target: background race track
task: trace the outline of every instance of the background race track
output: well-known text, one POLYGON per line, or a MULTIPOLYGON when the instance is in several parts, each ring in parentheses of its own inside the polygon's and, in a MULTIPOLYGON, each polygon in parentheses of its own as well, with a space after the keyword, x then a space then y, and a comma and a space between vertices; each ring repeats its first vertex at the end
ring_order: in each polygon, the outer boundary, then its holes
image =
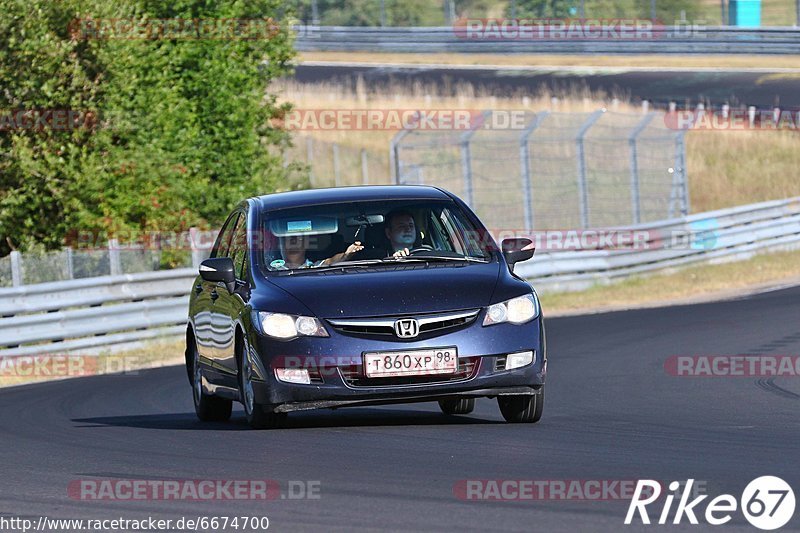
POLYGON ((800 107, 800 93, 797 89, 800 72, 791 68, 773 72, 768 69, 722 69, 708 68, 686 69, 657 69, 614 67, 542 67, 529 69, 468 67, 444 68, 423 65, 399 66, 361 66, 305 63, 297 66, 294 80, 303 83, 345 83, 354 87, 358 76, 363 77, 370 87, 384 84, 421 82, 439 87, 454 87, 460 83, 470 83, 490 94, 535 94, 543 87, 555 92, 586 88, 628 98, 634 102, 645 99, 663 107, 673 100, 682 108, 686 105, 693 106, 706 101, 716 108, 726 103, 733 106, 750 105, 769 110, 774 106, 795 110, 800 107))
MULTIPOLYGON (((480 399, 473 415, 458 417, 441 416, 435 403, 292 414, 288 430, 249 431, 238 407, 230 424, 202 424, 196 421, 184 369, 175 367, 142 372, 138 375, 84 378, 0 391, 1 516, 100 517, 144 518, 149 515, 171 518, 217 515, 267 515, 275 531, 354 529, 496 531, 619 531, 627 509, 626 501, 462 501, 454 496, 454 485, 464 479, 611 480, 659 479, 666 482, 691 478, 705 481, 708 494, 730 493, 738 498, 747 482, 762 475, 778 475, 800 490, 800 378, 690 378, 669 376, 664 369, 665 359, 676 354, 800 354, 800 288, 790 288, 727 302, 553 319, 548 321, 549 379, 544 419, 537 425, 505 425, 494 401, 480 399), (72 480, 95 477, 149 479, 275 479, 284 487, 289 480, 320 481, 321 499, 300 501, 78 501, 67 497, 67 486, 72 480)), ((755 531, 738 512, 725 530, 755 531)), ((798 530, 797 515, 787 527, 798 530)))

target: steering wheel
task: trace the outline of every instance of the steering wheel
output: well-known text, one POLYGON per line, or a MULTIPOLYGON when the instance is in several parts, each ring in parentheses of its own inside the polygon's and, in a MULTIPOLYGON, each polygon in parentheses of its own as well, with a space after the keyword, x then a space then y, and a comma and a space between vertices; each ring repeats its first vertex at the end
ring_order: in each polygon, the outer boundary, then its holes
POLYGON ((429 245, 425 244, 421 244, 419 247, 409 250, 409 255, 411 255, 418 252, 425 251, 433 251, 433 247, 429 245))
MULTIPOLYGON (((415 253, 429 251, 433 251, 434 249, 432 246, 424 244, 423 244, 418 247, 409 250, 408 254, 405 256, 399 256, 402 257, 408 257, 415 254, 415 253)), ((392 257, 395 255, 393 254, 392 254, 387 257, 392 257)))

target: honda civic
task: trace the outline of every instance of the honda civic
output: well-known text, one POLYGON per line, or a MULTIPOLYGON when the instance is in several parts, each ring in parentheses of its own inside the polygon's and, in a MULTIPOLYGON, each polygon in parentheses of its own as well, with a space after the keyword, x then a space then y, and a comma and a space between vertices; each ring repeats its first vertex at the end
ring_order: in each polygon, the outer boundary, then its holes
POLYGON ((499 245, 469 207, 455 195, 439 188, 423 186, 364 186, 285 192, 247 199, 239 204, 226 220, 192 287, 186 336, 186 367, 198 418, 206 422, 230 419, 233 401, 242 403, 247 421, 254 429, 281 426, 290 412, 311 409, 435 401, 446 415, 465 415, 474 409, 476 397, 495 398, 505 421, 534 423, 542 417, 547 363, 544 326, 538 296, 529 283, 514 273, 514 265, 534 256, 532 241, 524 238, 507 238, 499 245))

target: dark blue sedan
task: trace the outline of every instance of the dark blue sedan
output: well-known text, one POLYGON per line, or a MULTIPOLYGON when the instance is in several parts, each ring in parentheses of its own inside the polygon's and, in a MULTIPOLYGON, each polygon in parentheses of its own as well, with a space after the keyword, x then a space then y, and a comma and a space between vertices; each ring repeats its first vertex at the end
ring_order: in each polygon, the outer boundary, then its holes
POLYGON ((234 400, 242 403, 250 426, 262 428, 279 426, 290 411, 437 400, 445 415, 470 414, 478 397, 496 398, 503 417, 510 422, 536 422, 542 417, 546 368, 545 334, 538 297, 530 285, 512 272, 515 262, 531 259, 534 251, 529 239, 505 239, 499 247, 473 212, 456 196, 432 186, 382 186, 308 190, 275 194, 244 200, 228 217, 207 260, 202 263, 192 291, 186 337, 186 366, 200 420, 228 420, 234 400))

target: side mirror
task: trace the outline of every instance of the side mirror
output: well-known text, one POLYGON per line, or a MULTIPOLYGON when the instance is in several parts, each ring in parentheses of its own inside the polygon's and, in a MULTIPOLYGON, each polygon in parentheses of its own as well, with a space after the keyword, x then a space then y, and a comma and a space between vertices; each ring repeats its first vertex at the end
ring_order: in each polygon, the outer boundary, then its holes
POLYGON ((227 257, 211 258, 205 260, 200 264, 199 273, 203 280, 210 282, 223 282, 228 290, 231 294, 235 288, 235 278, 234 265, 232 259, 227 257))
POLYGON ((531 259, 534 255, 535 249, 531 240, 526 238, 510 238, 502 240, 502 249, 503 255, 509 267, 513 271, 514 264, 531 259))

